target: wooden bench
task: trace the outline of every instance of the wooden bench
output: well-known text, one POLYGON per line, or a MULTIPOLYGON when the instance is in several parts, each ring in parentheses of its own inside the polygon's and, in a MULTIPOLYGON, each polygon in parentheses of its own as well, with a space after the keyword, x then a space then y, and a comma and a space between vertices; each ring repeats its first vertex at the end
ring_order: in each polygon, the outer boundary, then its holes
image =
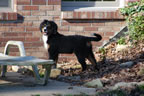
POLYGON ((42 85, 46 85, 48 81, 49 76, 51 71, 51 67, 54 63, 54 61, 53 60, 49 60, 39 59, 35 57, 31 56, 25 56, 25 52, 23 44, 23 42, 19 41, 8 41, 6 45, 4 50, 4 54, 0 53, 0 60, 1 72, 1 76, 4 77, 5 77, 5 73, 7 72, 7 65, 16 66, 32 66, 33 71, 36 81, 36 83, 42 85), (11 56, 7 55, 9 54, 9 49, 11 45, 15 45, 18 46, 18 47, 20 51, 20 55, 22 56, 11 56), (42 65, 43 67, 44 69, 45 67, 45 73, 43 78, 40 77, 39 74, 38 70, 37 65, 42 65))

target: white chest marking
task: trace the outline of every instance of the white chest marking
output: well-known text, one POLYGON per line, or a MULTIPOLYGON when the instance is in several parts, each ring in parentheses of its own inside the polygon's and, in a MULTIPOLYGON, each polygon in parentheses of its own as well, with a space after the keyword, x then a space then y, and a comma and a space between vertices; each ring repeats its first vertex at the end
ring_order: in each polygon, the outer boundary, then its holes
POLYGON ((44 45, 44 48, 47 49, 48 49, 48 44, 47 43, 48 37, 45 35, 42 36, 42 37, 44 45))

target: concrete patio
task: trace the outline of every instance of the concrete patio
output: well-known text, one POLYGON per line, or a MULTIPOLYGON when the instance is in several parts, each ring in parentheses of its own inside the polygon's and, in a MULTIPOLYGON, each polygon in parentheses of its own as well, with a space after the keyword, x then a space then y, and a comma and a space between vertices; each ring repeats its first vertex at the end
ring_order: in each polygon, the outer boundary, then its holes
POLYGON ((92 95, 96 93, 95 88, 88 88, 81 86, 73 86, 67 83, 57 81, 53 80, 49 80, 49 82, 46 86, 42 86, 36 85, 32 82, 34 82, 34 78, 22 75, 18 73, 10 72, 12 73, 6 73, 7 77, 3 79, 1 77, 0 80, 0 96, 34 96, 38 95, 43 96, 54 96, 54 94, 63 94, 61 95, 68 94, 87 94, 92 95))

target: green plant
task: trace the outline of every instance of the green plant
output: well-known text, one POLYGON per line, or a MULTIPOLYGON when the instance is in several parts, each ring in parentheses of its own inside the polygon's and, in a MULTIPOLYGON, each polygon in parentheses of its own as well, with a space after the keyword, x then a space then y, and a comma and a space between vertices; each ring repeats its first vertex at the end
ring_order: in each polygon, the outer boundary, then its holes
POLYGON ((142 91, 144 91, 144 85, 139 85, 138 88, 142 91))
POLYGON ((126 43, 126 38, 124 37, 122 37, 116 42, 121 45, 125 45, 126 43))
POLYGON ((37 95, 30 95, 33 96, 40 96, 40 94, 35 94, 37 95))
POLYGON ((137 2, 128 3, 128 4, 129 5, 124 8, 120 9, 120 10, 122 14, 122 15, 126 16, 126 18, 128 25, 130 39, 133 41, 134 40, 143 40, 144 38, 144 0, 139 0, 141 1, 137 2))
POLYGON ((103 54, 104 56, 106 53, 106 52, 105 48, 99 48, 99 52, 103 54))
POLYGON ((121 89, 118 89, 114 90, 106 91, 98 93, 98 95, 96 96, 128 96, 127 92, 124 90, 121 89))

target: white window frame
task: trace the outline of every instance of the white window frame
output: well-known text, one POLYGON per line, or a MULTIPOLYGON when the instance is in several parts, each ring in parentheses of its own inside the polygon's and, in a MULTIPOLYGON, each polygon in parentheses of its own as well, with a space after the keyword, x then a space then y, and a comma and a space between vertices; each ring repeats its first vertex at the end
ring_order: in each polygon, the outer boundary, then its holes
POLYGON ((124 7, 124 1, 126 0, 117 0, 115 1, 85 1, 87 2, 83 1, 85 2, 81 1, 62 1, 62 11, 105 11, 103 10, 107 11, 118 10, 116 9, 124 7))
POLYGON ((10 3, 8 7, 4 7, 0 6, 0 12, 15 12, 16 10, 16 0, 9 0, 8 3, 10 3))

